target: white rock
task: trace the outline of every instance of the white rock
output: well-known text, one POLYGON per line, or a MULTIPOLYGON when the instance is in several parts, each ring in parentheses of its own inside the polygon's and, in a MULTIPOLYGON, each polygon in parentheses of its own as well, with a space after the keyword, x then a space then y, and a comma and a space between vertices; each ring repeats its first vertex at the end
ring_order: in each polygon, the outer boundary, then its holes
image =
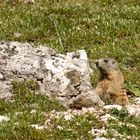
POLYGON ((15 114, 16 116, 21 115, 23 115, 23 112, 16 112, 15 114))
POLYGON ((13 33, 14 37, 18 38, 23 34, 16 32, 13 33))
POLYGON ((57 127, 59 130, 63 130, 63 127, 58 125, 57 127))
POLYGON ((127 109, 130 115, 132 115, 136 116, 140 115, 140 105, 129 105, 128 104, 127 109))
POLYGON ((67 120, 67 121, 72 119, 74 117, 70 114, 65 114, 67 115, 64 115, 65 120, 67 120))
POLYGON ((117 119, 109 114, 105 114, 105 115, 100 117, 101 120, 105 122, 106 122, 110 119, 114 120, 118 120, 117 119))
POLYGON ((32 80, 36 80, 40 87, 40 91, 47 94, 50 97, 61 102, 64 106, 69 107, 75 107, 78 105, 79 108, 86 107, 102 106, 105 104, 101 100, 99 96, 94 90, 91 84, 90 72, 90 68, 88 62, 87 54, 84 50, 80 50, 73 52, 68 53, 64 55, 65 54, 56 54, 54 50, 45 46, 31 47, 34 46, 28 43, 10 42, 4 42, 0 44, 0 69, 1 67, 0 74, 0 79, 4 77, 4 81, 0 82, 0 88, 1 86, 0 94, 0 98, 7 98, 12 96, 12 81, 16 79, 16 81, 32 80), (77 103, 81 99, 82 99, 79 104, 77 103))
POLYGON ((106 130, 102 129, 94 129, 94 128, 89 132, 94 136, 101 136, 106 134, 107 133, 106 130))
POLYGON ((2 122, 6 122, 10 120, 9 117, 0 115, 0 124, 2 122))
POLYGON ((44 125, 39 126, 38 124, 33 124, 30 126, 36 129, 41 130, 42 130, 46 128, 44 125))
POLYGON ((139 97, 135 99, 134 102, 138 105, 140 105, 140 97, 139 97))
POLYGON ((114 108, 118 110, 121 110, 122 108, 122 106, 118 105, 105 105, 103 108, 107 110, 113 109, 114 108))
POLYGON ((33 109, 33 111, 32 109, 30 113, 33 114, 31 113, 36 113, 36 110, 33 109))

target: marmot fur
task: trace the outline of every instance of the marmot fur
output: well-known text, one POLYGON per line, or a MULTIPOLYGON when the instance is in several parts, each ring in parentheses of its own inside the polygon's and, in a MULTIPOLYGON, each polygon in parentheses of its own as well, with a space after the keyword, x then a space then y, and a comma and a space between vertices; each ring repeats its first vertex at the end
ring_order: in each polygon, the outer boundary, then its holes
POLYGON ((119 68, 118 64, 114 59, 108 58, 103 58, 105 59, 100 59, 96 61, 96 65, 100 72, 99 84, 98 82, 96 89, 96 91, 99 95, 102 100, 106 102, 108 99, 112 99, 112 103, 115 104, 123 105, 127 105, 129 102, 126 92, 125 88, 124 87, 124 79, 122 74, 119 68))

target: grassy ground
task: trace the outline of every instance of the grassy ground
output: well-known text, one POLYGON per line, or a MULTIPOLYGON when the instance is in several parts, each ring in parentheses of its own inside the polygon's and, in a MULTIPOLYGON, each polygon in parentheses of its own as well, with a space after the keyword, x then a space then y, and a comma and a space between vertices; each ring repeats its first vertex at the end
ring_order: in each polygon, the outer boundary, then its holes
POLYGON ((89 59, 97 59, 103 57, 111 57, 115 59, 119 62, 125 76, 126 83, 140 87, 140 34, 140 2, 136 0, 73 0, 36 0, 35 5, 29 5, 18 2, 18 0, 7 0, 0 3, 0 39, 11 40, 17 40, 23 42, 27 41, 36 44, 45 44, 49 47, 53 48, 58 52, 64 53, 70 51, 80 49, 84 49, 87 51, 89 59), (16 38, 15 33, 19 33, 22 35, 16 38))
MULTIPOLYGON (((28 5, 18 1, 18 0, 4 0, 0 2, 0 39, 18 41, 23 42, 27 41, 36 44, 44 44, 55 49, 57 52, 64 53, 79 49, 84 49, 87 51, 89 59, 97 59, 103 57, 112 57, 118 61, 125 77, 125 81, 127 89, 138 94, 140 93, 140 20, 140 1, 136 0, 63 0, 36 0, 35 5, 28 5), (18 33, 20 34, 19 36, 15 35, 18 33)), ((43 122, 46 119, 42 112, 48 112, 54 109, 60 111, 64 110, 64 108, 47 98, 40 95, 28 94, 30 93, 26 88, 28 84, 24 87, 23 82, 22 85, 14 85, 21 88, 15 88, 15 96, 12 103, 8 103, 0 100, 0 115, 7 115, 11 118, 9 123, 0 124, 0 139, 68 139, 69 135, 71 139, 77 139, 77 136, 83 133, 86 134, 93 127, 100 127, 101 124, 96 119, 94 115, 87 115, 88 119, 84 119, 87 116, 75 117, 73 121, 69 123, 68 122, 55 120, 54 125, 50 131, 51 133, 42 131, 41 132, 30 127, 30 124, 43 122), (62 131, 58 130, 54 130, 55 127, 59 122, 62 126, 64 123, 66 128, 62 131), (80 129, 76 122, 87 127, 80 129), (37 113, 33 114, 29 112, 36 108, 37 113), (15 112, 21 112, 25 115, 16 115, 15 112), (67 132, 68 128, 74 131, 73 133, 67 132)), ((131 131, 135 137, 140 137, 140 126, 138 124, 140 120, 139 118, 134 118, 131 123, 138 127, 135 129, 124 126, 115 125, 116 127, 113 126, 114 123, 108 127, 115 129, 126 136, 131 131)), ((91 139, 92 135, 83 135, 83 139, 91 139)), ((121 121, 130 121, 126 116, 121 121)), ((93 84, 96 84, 97 79, 93 77, 93 84)), ((112 132, 109 132, 107 137, 112 137, 112 132)))
MULTIPOLYGON (((27 140, 25 139, 32 140, 79 140, 91 140, 97 137, 115 138, 118 140, 127 140, 131 139, 136 140, 140 139, 140 117, 129 116, 127 110, 123 109, 119 111, 117 109, 113 109, 107 113, 116 119, 112 119, 105 123, 99 119, 99 115, 95 113, 86 113, 79 115, 71 115, 72 113, 65 114, 61 115, 57 115, 56 113, 65 111, 65 108, 56 102, 51 100, 47 97, 41 94, 37 94, 38 90, 38 87, 35 81, 27 81, 21 83, 17 82, 13 82, 14 90, 13 97, 10 102, 0 101, 0 115, 4 115, 8 116, 10 120, 7 122, 0 122, 0 139, 3 140, 27 140), (40 126, 45 124, 45 129, 39 130, 36 129, 32 126, 37 124, 40 126), (102 133, 97 134, 91 130, 105 130, 106 132, 102 134, 102 133)), ((103 112, 102 115, 106 115, 103 112)))

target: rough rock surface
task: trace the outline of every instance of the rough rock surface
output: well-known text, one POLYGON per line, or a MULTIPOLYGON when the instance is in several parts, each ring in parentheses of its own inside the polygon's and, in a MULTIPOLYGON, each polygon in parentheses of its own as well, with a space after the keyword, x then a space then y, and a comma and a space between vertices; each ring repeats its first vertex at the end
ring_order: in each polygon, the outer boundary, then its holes
POLYGON ((40 89, 41 93, 46 94, 52 98, 57 100, 61 102, 64 106, 69 107, 75 107, 79 108, 83 107, 90 107, 96 105, 102 106, 103 104, 99 97, 95 92, 91 85, 90 78, 90 68, 89 66, 86 52, 84 50, 80 50, 75 52, 67 53, 66 55, 62 54, 56 54, 55 51, 45 46, 41 46, 35 47, 28 43, 10 42, 5 42, 1 41, 0 44, 0 88, 1 86, 0 94, 0 98, 7 99, 11 98, 12 94, 12 81, 14 80, 19 81, 36 79, 39 85, 40 85, 40 89))

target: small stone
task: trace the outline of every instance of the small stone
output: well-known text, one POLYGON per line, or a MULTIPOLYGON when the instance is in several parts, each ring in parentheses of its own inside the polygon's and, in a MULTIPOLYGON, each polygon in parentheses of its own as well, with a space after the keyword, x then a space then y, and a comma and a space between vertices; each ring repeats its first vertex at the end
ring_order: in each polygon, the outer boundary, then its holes
POLYGON ((127 108, 128 112, 130 115, 139 116, 140 114, 140 105, 128 105, 127 108))
POLYGON ((7 116, 4 116, 0 115, 0 124, 2 122, 6 122, 10 120, 7 116))
POLYGON ((139 97, 134 100, 135 104, 140 105, 140 97, 139 97))
POLYGON ((110 110, 114 108, 118 110, 121 110, 122 108, 122 106, 118 105, 105 105, 103 108, 106 110, 110 110))
POLYGON ((98 137, 106 134, 107 133, 106 130, 102 129, 94 129, 94 128, 89 132, 94 136, 98 136, 98 137))
POLYGON ((46 128, 44 125, 39 126, 38 124, 34 124, 30 126, 34 128, 36 129, 41 130, 42 130, 46 128))
POLYGON ((117 119, 109 114, 105 114, 105 115, 100 117, 100 118, 103 122, 107 122, 109 119, 116 120, 117 120, 117 119))
POLYGON ((65 114, 67 115, 64 115, 65 120, 70 120, 74 117, 70 114, 65 114))
POLYGON ((13 36, 17 38, 21 37, 22 34, 17 32, 15 32, 14 31, 13 36))
POLYGON ((33 114, 31 113, 36 113, 36 110, 30 110, 32 111, 29 113, 33 114))

